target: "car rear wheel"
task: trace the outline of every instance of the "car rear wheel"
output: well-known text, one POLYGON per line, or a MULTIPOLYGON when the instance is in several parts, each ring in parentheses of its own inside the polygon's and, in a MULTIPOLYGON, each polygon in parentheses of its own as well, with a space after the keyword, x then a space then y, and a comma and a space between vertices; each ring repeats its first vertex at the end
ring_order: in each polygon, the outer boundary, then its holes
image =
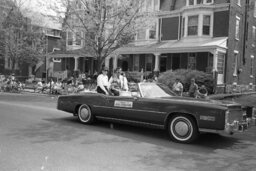
POLYGON ((92 123, 94 119, 90 109, 89 106, 88 106, 84 104, 85 105, 81 105, 79 108, 78 113, 78 117, 80 121, 81 122, 87 124, 88 124, 92 123))
POLYGON ((190 143, 194 141, 198 136, 199 135, 197 125, 192 117, 187 115, 176 115, 169 120, 168 127, 168 131, 171 138, 173 140, 177 142, 184 143, 190 143))

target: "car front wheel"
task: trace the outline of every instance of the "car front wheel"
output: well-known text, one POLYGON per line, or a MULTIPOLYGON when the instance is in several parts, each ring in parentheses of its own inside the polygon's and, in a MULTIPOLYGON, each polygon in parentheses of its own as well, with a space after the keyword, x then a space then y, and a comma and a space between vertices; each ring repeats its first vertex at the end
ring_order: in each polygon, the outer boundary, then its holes
POLYGON ((199 135, 197 125, 192 117, 187 115, 182 115, 176 115, 170 119, 169 123, 168 124, 168 131, 171 138, 173 140, 177 142, 184 143, 190 143, 194 141, 198 136, 199 135))
POLYGON ((81 122, 87 124, 88 124, 92 123, 94 119, 90 109, 89 106, 88 106, 84 104, 85 105, 81 105, 79 108, 78 113, 78 117, 80 121, 81 122))

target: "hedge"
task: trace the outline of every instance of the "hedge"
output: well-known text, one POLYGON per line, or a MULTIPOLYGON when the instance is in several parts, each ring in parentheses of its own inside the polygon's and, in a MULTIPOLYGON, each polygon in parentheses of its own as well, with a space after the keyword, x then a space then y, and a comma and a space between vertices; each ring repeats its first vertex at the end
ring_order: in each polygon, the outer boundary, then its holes
POLYGON ((160 73, 158 80, 159 82, 164 84, 172 88, 172 86, 177 78, 179 78, 184 87, 184 91, 187 92, 189 88, 191 78, 195 78, 196 82, 197 83, 199 87, 203 85, 205 85, 208 91, 208 94, 213 94, 214 86, 214 80, 212 75, 201 71, 193 70, 181 69, 180 69, 172 71, 172 70, 165 71, 167 72, 160 73))

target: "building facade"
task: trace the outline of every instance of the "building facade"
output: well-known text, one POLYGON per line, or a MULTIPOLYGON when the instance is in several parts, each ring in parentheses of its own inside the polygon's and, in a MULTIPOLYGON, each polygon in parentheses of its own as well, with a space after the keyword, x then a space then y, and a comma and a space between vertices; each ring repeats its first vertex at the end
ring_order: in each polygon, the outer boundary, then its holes
POLYGON ((167 70, 173 70, 182 68, 187 69, 194 69, 206 72, 211 73, 216 80, 217 86, 217 92, 225 92, 249 90, 255 89, 256 77, 255 57, 256 53, 255 47, 256 15, 256 0, 163 0, 146 0, 144 10, 153 10, 156 14, 158 18, 154 26, 141 31, 136 34, 135 41, 125 46, 118 49, 110 56, 105 60, 105 64, 111 68, 115 68, 119 65, 125 71, 135 71, 139 72, 142 69, 147 72, 163 72, 167 70))
POLYGON ((79 18, 77 17, 77 13, 84 13, 85 5, 79 0, 75 0, 70 4, 72 7, 70 12, 65 16, 64 21, 62 27, 63 28, 62 33, 62 44, 59 48, 61 49, 55 52, 48 55, 49 58, 53 59, 54 63, 53 76, 64 79, 68 77, 76 75, 78 73, 85 73, 89 75, 93 75, 96 70, 97 66, 97 61, 93 54, 92 50, 88 47, 85 46, 84 38, 85 34, 82 29, 77 26, 80 22, 79 18))

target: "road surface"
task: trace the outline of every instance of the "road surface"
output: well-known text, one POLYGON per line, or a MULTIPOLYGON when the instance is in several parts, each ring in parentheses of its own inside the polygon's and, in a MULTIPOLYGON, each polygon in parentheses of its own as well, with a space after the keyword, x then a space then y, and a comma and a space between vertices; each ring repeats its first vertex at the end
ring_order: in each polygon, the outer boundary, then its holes
POLYGON ((41 96, 18 94, 10 94, 0 93, 0 170, 3 171, 100 171, 129 171, 133 170, 140 171, 187 171, 195 170, 204 171, 224 170, 231 171, 256 171, 256 129, 255 127, 246 132, 236 134, 232 136, 209 134, 203 134, 195 144, 179 144, 170 141, 168 135, 163 131, 115 124, 114 128, 110 128, 110 124, 103 122, 99 122, 93 125, 84 125, 79 123, 77 119, 67 113, 56 110, 56 98, 52 98, 47 96, 41 96))

